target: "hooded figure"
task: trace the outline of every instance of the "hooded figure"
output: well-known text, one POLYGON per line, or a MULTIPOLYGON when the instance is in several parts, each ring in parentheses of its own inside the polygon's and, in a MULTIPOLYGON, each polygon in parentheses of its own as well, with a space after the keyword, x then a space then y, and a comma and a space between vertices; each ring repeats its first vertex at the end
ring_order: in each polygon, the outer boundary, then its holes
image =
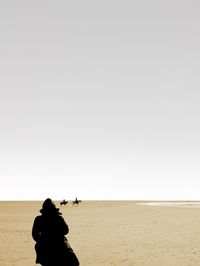
POLYGON ((50 198, 49 198, 44 201, 41 211, 40 209, 41 214, 35 218, 32 230, 32 236, 36 243, 35 245, 36 255, 36 262, 44 266, 65 266, 70 265, 67 261, 66 249, 65 242, 65 236, 69 231, 68 226, 62 216, 58 209, 50 198))

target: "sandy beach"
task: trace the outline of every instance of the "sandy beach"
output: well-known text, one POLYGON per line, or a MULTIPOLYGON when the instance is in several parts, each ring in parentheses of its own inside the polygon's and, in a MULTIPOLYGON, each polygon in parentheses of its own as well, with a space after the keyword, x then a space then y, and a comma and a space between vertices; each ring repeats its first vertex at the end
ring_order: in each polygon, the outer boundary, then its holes
MULTIPOLYGON (((68 238, 78 257, 82 266, 90 265, 97 266, 103 265, 130 266, 200 266, 200 210, 199 206, 187 204, 179 205, 175 206, 171 205, 161 206, 152 204, 148 205, 139 204, 133 201, 86 201, 81 203, 78 207, 73 207, 71 203, 66 206, 59 207, 64 217, 69 226, 70 230, 68 238)), ((0 201, 0 244, 1 248, 0 259, 0 266, 35 266, 35 261, 34 242, 31 236, 31 232, 33 221, 41 206, 42 202, 6 202, 0 201)), ((55 203, 59 206, 58 202, 55 203)))

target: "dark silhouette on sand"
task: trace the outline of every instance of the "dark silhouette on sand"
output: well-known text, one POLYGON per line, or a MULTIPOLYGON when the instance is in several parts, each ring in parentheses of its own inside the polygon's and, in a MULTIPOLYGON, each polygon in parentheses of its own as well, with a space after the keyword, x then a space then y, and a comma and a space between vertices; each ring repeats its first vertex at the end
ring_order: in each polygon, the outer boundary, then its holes
POLYGON ((64 198, 64 200, 60 202, 61 207, 63 205, 64 205, 68 204, 68 200, 67 202, 64 198))
POLYGON ((76 198, 75 201, 72 201, 72 205, 74 205, 78 206, 81 201, 82 200, 78 200, 76 196, 76 198))
POLYGON ((40 264, 43 266, 78 266, 79 262, 75 254, 69 244, 65 236, 68 234, 69 230, 68 226, 65 221, 58 209, 55 205, 52 200, 48 198, 44 202, 40 211, 41 215, 37 216, 34 221, 32 231, 32 236, 36 243, 35 245, 36 257, 36 263, 40 264))

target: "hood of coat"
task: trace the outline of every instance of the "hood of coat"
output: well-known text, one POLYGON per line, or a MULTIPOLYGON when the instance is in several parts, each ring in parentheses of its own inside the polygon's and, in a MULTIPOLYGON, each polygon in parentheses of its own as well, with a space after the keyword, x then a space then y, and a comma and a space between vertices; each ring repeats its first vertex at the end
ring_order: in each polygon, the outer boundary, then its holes
POLYGON ((42 209, 39 211, 43 214, 48 215, 61 215, 60 211, 59 213, 59 208, 56 208, 56 206, 53 201, 49 198, 47 198, 44 202, 42 206, 42 209))

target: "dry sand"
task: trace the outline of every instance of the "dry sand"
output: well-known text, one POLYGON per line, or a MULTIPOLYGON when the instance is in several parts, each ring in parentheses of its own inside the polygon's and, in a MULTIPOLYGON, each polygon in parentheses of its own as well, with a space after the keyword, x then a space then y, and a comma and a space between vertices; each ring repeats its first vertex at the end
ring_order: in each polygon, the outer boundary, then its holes
MULTIPOLYGON (((101 201, 97 202, 89 201, 83 202, 77 207, 72 207, 71 203, 66 206, 61 207, 62 214, 70 228, 68 238, 81 263, 82 266, 90 265, 95 266, 105 265, 128 266, 200 266, 200 208, 192 208, 183 206, 173 207, 151 206, 139 205, 133 201, 101 201)), ((35 266, 35 261, 34 242, 31 236, 31 232, 33 221, 41 206, 42 202, 0 202, 0 266, 35 266)))

